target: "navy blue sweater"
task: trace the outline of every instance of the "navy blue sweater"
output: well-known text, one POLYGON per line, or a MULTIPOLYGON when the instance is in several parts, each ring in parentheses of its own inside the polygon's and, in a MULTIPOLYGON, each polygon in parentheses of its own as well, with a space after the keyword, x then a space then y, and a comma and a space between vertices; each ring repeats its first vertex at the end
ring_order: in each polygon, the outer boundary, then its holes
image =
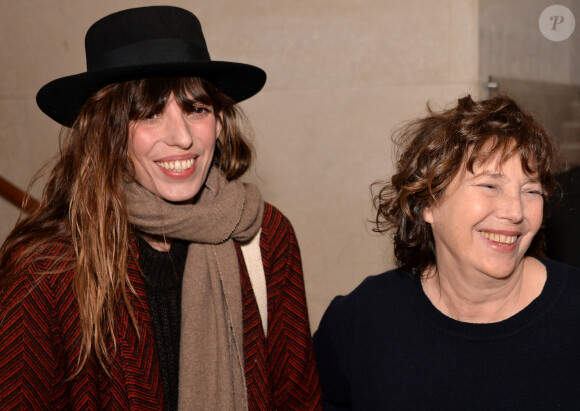
POLYGON ((326 409, 380 410, 397 409, 580 409, 580 270, 547 259, 547 280, 541 294, 523 310, 509 319, 492 324, 475 324, 456 321, 438 311, 423 292, 420 282, 397 270, 368 278, 349 295, 336 298, 327 310, 314 337, 315 347, 326 409))

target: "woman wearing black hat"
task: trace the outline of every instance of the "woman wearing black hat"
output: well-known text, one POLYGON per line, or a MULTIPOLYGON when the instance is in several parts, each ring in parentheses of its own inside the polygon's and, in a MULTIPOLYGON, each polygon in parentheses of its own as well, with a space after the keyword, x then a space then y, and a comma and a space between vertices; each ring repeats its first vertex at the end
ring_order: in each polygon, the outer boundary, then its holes
POLYGON ((256 187, 237 180, 250 167, 252 150, 239 125, 237 103, 259 92, 267 75, 257 67, 236 63, 211 61, 198 19, 183 9, 165 6, 130 9, 110 15, 93 24, 86 36, 87 72, 53 81, 42 88, 37 95, 38 106, 49 116, 66 127, 61 153, 47 183, 39 209, 19 222, 0 250, 0 404, 6 408, 57 409, 308 409, 320 409, 320 395, 311 342, 298 246, 289 220, 262 199, 256 187))

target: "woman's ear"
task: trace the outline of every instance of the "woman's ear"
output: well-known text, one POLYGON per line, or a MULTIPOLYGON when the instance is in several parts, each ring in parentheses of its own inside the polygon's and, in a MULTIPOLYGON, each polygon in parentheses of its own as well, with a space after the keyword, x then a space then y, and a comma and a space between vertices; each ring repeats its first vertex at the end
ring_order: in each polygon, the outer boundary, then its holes
POLYGON ((434 223, 433 222, 433 212, 431 207, 425 207, 422 213, 423 219, 426 222, 430 224, 434 223))

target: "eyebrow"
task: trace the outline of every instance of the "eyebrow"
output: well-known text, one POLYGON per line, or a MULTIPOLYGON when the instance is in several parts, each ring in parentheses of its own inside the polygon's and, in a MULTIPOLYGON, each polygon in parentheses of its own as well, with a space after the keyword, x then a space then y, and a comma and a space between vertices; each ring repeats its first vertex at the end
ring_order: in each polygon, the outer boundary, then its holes
POLYGON ((477 174, 473 174, 473 178, 486 177, 490 177, 496 179, 500 179, 504 178, 504 174, 496 172, 485 171, 477 174))

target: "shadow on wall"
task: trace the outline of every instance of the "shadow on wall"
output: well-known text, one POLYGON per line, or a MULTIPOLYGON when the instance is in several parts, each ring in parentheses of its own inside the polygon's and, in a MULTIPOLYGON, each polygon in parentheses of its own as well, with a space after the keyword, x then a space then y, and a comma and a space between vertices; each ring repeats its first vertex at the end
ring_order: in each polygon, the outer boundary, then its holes
POLYGON ((544 231, 546 236, 547 255, 551 258, 580 268, 580 242, 578 234, 580 231, 580 165, 558 175, 558 180, 562 187, 562 199, 551 204, 549 214, 544 231))

